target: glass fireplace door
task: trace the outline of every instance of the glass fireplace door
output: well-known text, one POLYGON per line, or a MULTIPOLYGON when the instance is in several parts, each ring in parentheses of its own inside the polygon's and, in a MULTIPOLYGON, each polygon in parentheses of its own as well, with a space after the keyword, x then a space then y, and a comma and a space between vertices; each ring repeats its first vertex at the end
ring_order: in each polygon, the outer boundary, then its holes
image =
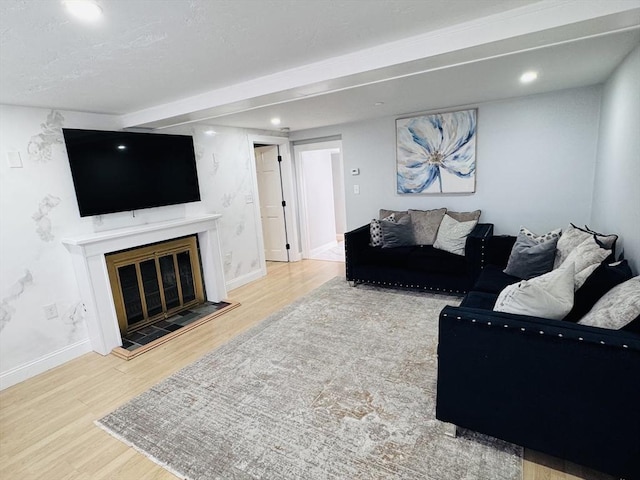
POLYGON ((116 311, 121 332, 130 332, 204 302, 204 292, 198 254, 196 237, 193 236, 106 255, 106 259, 116 311))

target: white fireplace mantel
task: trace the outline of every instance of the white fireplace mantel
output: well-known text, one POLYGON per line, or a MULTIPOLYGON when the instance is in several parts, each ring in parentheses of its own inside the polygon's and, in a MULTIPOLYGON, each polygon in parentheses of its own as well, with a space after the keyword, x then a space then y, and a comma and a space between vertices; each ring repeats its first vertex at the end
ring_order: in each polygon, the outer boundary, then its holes
POLYGON ((105 254, 126 249, 194 234, 198 235, 202 266, 202 270, 207 300, 217 302, 225 299, 227 294, 225 285, 217 224, 220 214, 210 214, 193 217, 142 225, 63 239, 63 243, 71 255, 81 297, 86 313, 85 318, 92 347, 94 351, 104 355, 110 353, 113 348, 122 344, 105 258, 105 254))

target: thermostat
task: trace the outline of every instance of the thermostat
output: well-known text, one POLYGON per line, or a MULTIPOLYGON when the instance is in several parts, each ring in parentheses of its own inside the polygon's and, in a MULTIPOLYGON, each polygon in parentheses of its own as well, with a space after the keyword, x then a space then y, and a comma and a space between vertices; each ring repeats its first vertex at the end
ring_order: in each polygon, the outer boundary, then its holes
POLYGON ((351 175, 359 175, 360 171, 359 172, 359 168, 352 168, 351 171, 351 175))

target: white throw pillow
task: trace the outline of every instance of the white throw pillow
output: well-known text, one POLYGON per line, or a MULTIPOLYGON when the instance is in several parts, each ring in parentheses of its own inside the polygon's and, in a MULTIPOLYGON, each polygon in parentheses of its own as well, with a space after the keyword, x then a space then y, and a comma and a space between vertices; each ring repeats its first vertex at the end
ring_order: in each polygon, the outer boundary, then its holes
MULTIPOLYGON (((563 232, 557 244, 556 256, 554 263, 554 268, 558 268, 562 263, 574 249, 588 238, 596 238, 605 249, 612 249, 618 237, 614 234, 602 234, 592 231, 587 228, 583 229, 570 224, 563 232)), ((581 270, 576 267, 578 273, 581 270)))
POLYGON ((507 286, 500 294, 495 304, 494 311, 526 315, 561 320, 572 310, 574 298, 574 276, 575 272, 574 263, 564 262, 561 267, 545 274, 507 286))
POLYGON ((575 273, 574 281, 575 281, 574 287, 576 291, 601 262, 611 254, 611 251, 600 247, 594 237, 588 237, 571 251, 564 261, 567 263, 574 263, 575 273))
POLYGON ((611 329, 619 329, 625 326, 640 315, 640 276, 637 276, 614 287, 601 297, 587 314, 578 322, 579 324, 611 329))
POLYGON ((459 222, 445 213, 438 230, 436 239, 433 245, 434 248, 446 251, 458 255, 464 256, 466 240, 468 236, 475 227, 479 220, 474 220, 463 222, 459 222))

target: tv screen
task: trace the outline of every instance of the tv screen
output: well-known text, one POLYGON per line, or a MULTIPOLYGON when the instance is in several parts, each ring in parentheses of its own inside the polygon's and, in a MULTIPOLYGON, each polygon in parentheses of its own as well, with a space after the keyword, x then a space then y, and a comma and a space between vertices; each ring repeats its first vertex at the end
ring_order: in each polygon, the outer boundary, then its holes
POLYGON ((62 128, 65 141, 78 204, 81 217, 199 201, 200 195, 192 136, 71 129, 62 128))

